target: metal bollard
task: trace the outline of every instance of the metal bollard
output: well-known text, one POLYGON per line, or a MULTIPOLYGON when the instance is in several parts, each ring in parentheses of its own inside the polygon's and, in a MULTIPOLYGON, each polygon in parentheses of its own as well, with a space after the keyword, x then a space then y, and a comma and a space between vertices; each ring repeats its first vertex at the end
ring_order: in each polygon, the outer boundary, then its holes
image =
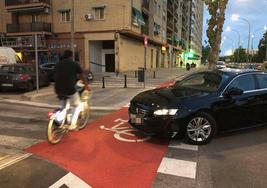
POLYGON ((105 77, 103 75, 102 80, 102 88, 105 88, 105 77))
POLYGON ((124 78, 124 88, 127 88, 127 75, 125 73, 124 78))
POLYGON ((156 76, 156 71, 154 71, 153 73, 153 77, 155 80, 156 76))

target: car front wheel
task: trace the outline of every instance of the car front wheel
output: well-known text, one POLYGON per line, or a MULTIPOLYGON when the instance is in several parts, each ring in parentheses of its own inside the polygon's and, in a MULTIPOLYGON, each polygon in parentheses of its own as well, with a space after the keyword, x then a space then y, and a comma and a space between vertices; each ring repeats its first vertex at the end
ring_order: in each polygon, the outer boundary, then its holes
POLYGON ((199 113, 192 117, 188 122, 186 126, 186 130, 185 137, 188 142, 192 144, 199 145, 206 144, 210 142, 214 135, 216 135, 217 128, 216 127, 216 123, 213 117, 210 115, 206 113, 199 113))

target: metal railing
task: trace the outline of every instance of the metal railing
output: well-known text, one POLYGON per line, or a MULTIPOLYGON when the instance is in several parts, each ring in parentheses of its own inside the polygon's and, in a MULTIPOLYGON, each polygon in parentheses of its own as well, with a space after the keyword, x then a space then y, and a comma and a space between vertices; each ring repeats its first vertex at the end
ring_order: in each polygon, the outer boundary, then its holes
POLYGON ((50 0, 5 0, 5 6, 11 6, 22 5, 29 4, 42 3, 49 4, 50 6, 51 2, 50 0))
POLYGON ((13 24, 7 24, 7 31, 8 33, 12 33, 29 32, 38 32, 42 31, 51 32, 51 23, 39 22, 35 22, 37 23, 29 23, 13 24))

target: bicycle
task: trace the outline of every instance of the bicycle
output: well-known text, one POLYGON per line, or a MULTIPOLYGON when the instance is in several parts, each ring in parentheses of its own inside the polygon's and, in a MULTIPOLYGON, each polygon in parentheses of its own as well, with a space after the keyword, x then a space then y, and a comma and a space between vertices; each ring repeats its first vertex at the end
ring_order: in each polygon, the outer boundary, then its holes
POLYGON ((74 109, 76 110, 73 112, 70 104, 70 100, 68 96, 60 96, 60 99, 64 101, 64 103, 61 108, 56 109, 53 111, 48 113, 49 122, 47 128, 47 138, 48 142, 52 144, 56 144, 60 142, 64 135, 68 133, 70 131, 69 128, 71 124, 75 124, 78 127, 74 130, 80 130, 86 127, 88 121, 90 116, 89 102, 91 97, 91 93, 88 93, 84 92, 84 87, 78 84, 80 83, 79 81, 76 88, 80 96, 81 101, 79 107, 74 109))

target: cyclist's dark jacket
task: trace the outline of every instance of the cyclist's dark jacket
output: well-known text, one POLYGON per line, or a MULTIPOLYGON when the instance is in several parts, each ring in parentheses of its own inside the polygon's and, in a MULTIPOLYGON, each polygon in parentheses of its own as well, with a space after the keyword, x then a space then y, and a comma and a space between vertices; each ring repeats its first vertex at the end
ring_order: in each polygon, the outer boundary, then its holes
POLYGON ((81 74, 82 72, 82 70, 79 64, 75 62, 68 60, 64 60, 56 64, 55 69, 54 75, 55 79, 55 91, 57 95, 73 95, 76 91, 75 86, 77 79, 77 74, 81 74))

